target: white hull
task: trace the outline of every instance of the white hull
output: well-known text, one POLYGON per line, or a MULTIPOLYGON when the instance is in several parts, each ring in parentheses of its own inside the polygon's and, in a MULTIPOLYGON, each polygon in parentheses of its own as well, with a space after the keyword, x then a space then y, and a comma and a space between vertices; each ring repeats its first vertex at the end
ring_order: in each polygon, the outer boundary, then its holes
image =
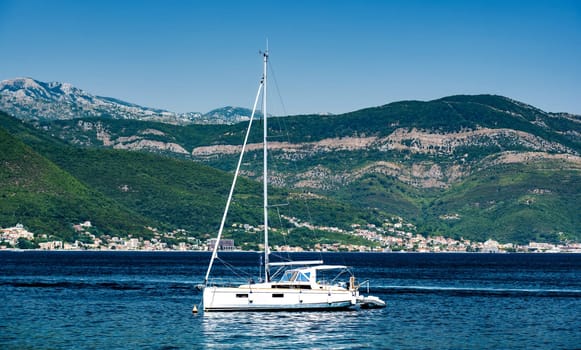
POLYGON ((218 311, 248 311, 319 310, 329 310, 348 309, 354 307, 357 303, 358 292, 339 288, 333 288, 314 290, 310 289, 278 288, 270 283, 236 287, 205 287, 203 294, 203 307, 205 312, 218 311))

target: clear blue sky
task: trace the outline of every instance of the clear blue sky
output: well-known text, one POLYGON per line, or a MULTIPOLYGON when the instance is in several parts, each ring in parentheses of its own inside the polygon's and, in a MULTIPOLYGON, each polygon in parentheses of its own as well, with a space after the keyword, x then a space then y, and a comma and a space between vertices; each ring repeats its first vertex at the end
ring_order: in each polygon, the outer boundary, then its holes
MULTIPOLYGON (((114 97, 138 104, 180 112, 195 111, 204 112, 227 105, 250 107, 254 99, 261 68, 260 50, 268 37, 273 69, 285 109, 273 101, 273 114, 340 113, 402 100, 430 100, 454 94, 473 94, 488 93, 504 95, 553 112, 563 111, 581 114, 581 1, 448 0, 434 1, 302 1, 212 1, 32 0, 0 0, 0 80, 26 76, 39 80, 68 82, 93 94, 114 97)), ((270 100, 279 101, 276 93, 270 100)))

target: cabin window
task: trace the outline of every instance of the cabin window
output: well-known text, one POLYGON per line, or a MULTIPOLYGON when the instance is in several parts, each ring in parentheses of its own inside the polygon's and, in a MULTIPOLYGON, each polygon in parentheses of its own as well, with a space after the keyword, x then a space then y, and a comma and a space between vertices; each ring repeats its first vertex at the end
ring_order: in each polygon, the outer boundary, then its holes
POLYGON ((248 298, 248 294, 236 294, 236 298, 248 298))
POLYGON ((275 298, 283 298, 284 296, 284 294, 282 293, 276 293, 272 294, 272 297, 275 298))
POLYGON ((285 272, 280 280, 280 282, 310 282, 311 278, 311 272, 303 272, 295 270, 290 270, 285 272))
POLYGON ((295 280, 297 276, 297 271, 292 270, 290 271, 286 271, 280 281, 281 282, 290 282, 295 281, 295 280))
POLYGON ((291 278, 292 274, 290 271, 286 271, 280 280, 280 282, 289 282, 291 278))
POLYGON ((299 273, 299 274, 296 279, 297 282, 309 282, 310 280, 310 272, 307 272, 303 273, 299 273))
POLYGON ((303 284, 286 284, 284 285, 272 285, 272 288, 281 289, 311 289, 311 285, 303 284))

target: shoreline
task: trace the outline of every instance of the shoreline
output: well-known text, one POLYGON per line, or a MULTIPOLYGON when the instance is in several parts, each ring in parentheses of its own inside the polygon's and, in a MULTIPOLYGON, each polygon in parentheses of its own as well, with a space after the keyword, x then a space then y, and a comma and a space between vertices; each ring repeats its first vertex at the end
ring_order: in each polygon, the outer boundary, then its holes
MULTIPOLYGON (((508 252, 504 251, 494 252, 476 252, 454 251, 365 251, 312 251, 290 252, 273 252, 284 254, 308 254, 312 253, 327 254, 405 254, 454 254, 463 255, 467 254, 486 255, 499 255, 514 254, 518 255, 527 254, 531 255, 562 254, 581 254, 581 249, 577 249, 573 251, 522 251, 508 252)), ((145 253, 149 254, 160 253, 204 253, 211 254, 211 251, 201 250, 112 250, 82 249, 30 249, 8 248, 3 248, 0 252, 13 252, 17 253, 26 252, 71 252, 110 253, 145 253)), ((245 250, 230 250, 226 251, 219 251, 219 253, 247 253, 260 254, 264 251, 245 250)))

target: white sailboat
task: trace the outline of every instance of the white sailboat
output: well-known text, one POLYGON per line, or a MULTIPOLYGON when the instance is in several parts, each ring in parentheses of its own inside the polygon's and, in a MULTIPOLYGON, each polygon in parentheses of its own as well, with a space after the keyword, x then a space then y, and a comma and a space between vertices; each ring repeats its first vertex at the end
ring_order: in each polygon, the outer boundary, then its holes
POLYGON ((268 50, 263 55, 263 73, 254 104, 252 113, 230 190, 227 202, 203 285, 203 308, 204 312, 221 311, 271 311, 294 310, 333 310, 355 308, 385 307, 385 302, 376 297, 365 297, 359 294, 359 287, 354 276, 350 274, 347 281, 340 281, 336 279, 324 279, 331 272, 336 272, 335 276, 346 276, 344 271, 349 271, 346 265, 326 265, 320 260, 312 261, 270 262, 268 236, 269 231, 268 220, 268 192, 267 153, 268 149, 267 140, 267 76, 268 50), (262 93, 263 137, 263 158, 264 162, 263 175, 264 248, 264 269, 261 283, 251 283, 234 286, 221 286, 211 283, 209 279, 213 266, 217 256, 224 227, 254 117, 262 93), (271 268, 278 268, 277 272, 271 274, 271 268))

